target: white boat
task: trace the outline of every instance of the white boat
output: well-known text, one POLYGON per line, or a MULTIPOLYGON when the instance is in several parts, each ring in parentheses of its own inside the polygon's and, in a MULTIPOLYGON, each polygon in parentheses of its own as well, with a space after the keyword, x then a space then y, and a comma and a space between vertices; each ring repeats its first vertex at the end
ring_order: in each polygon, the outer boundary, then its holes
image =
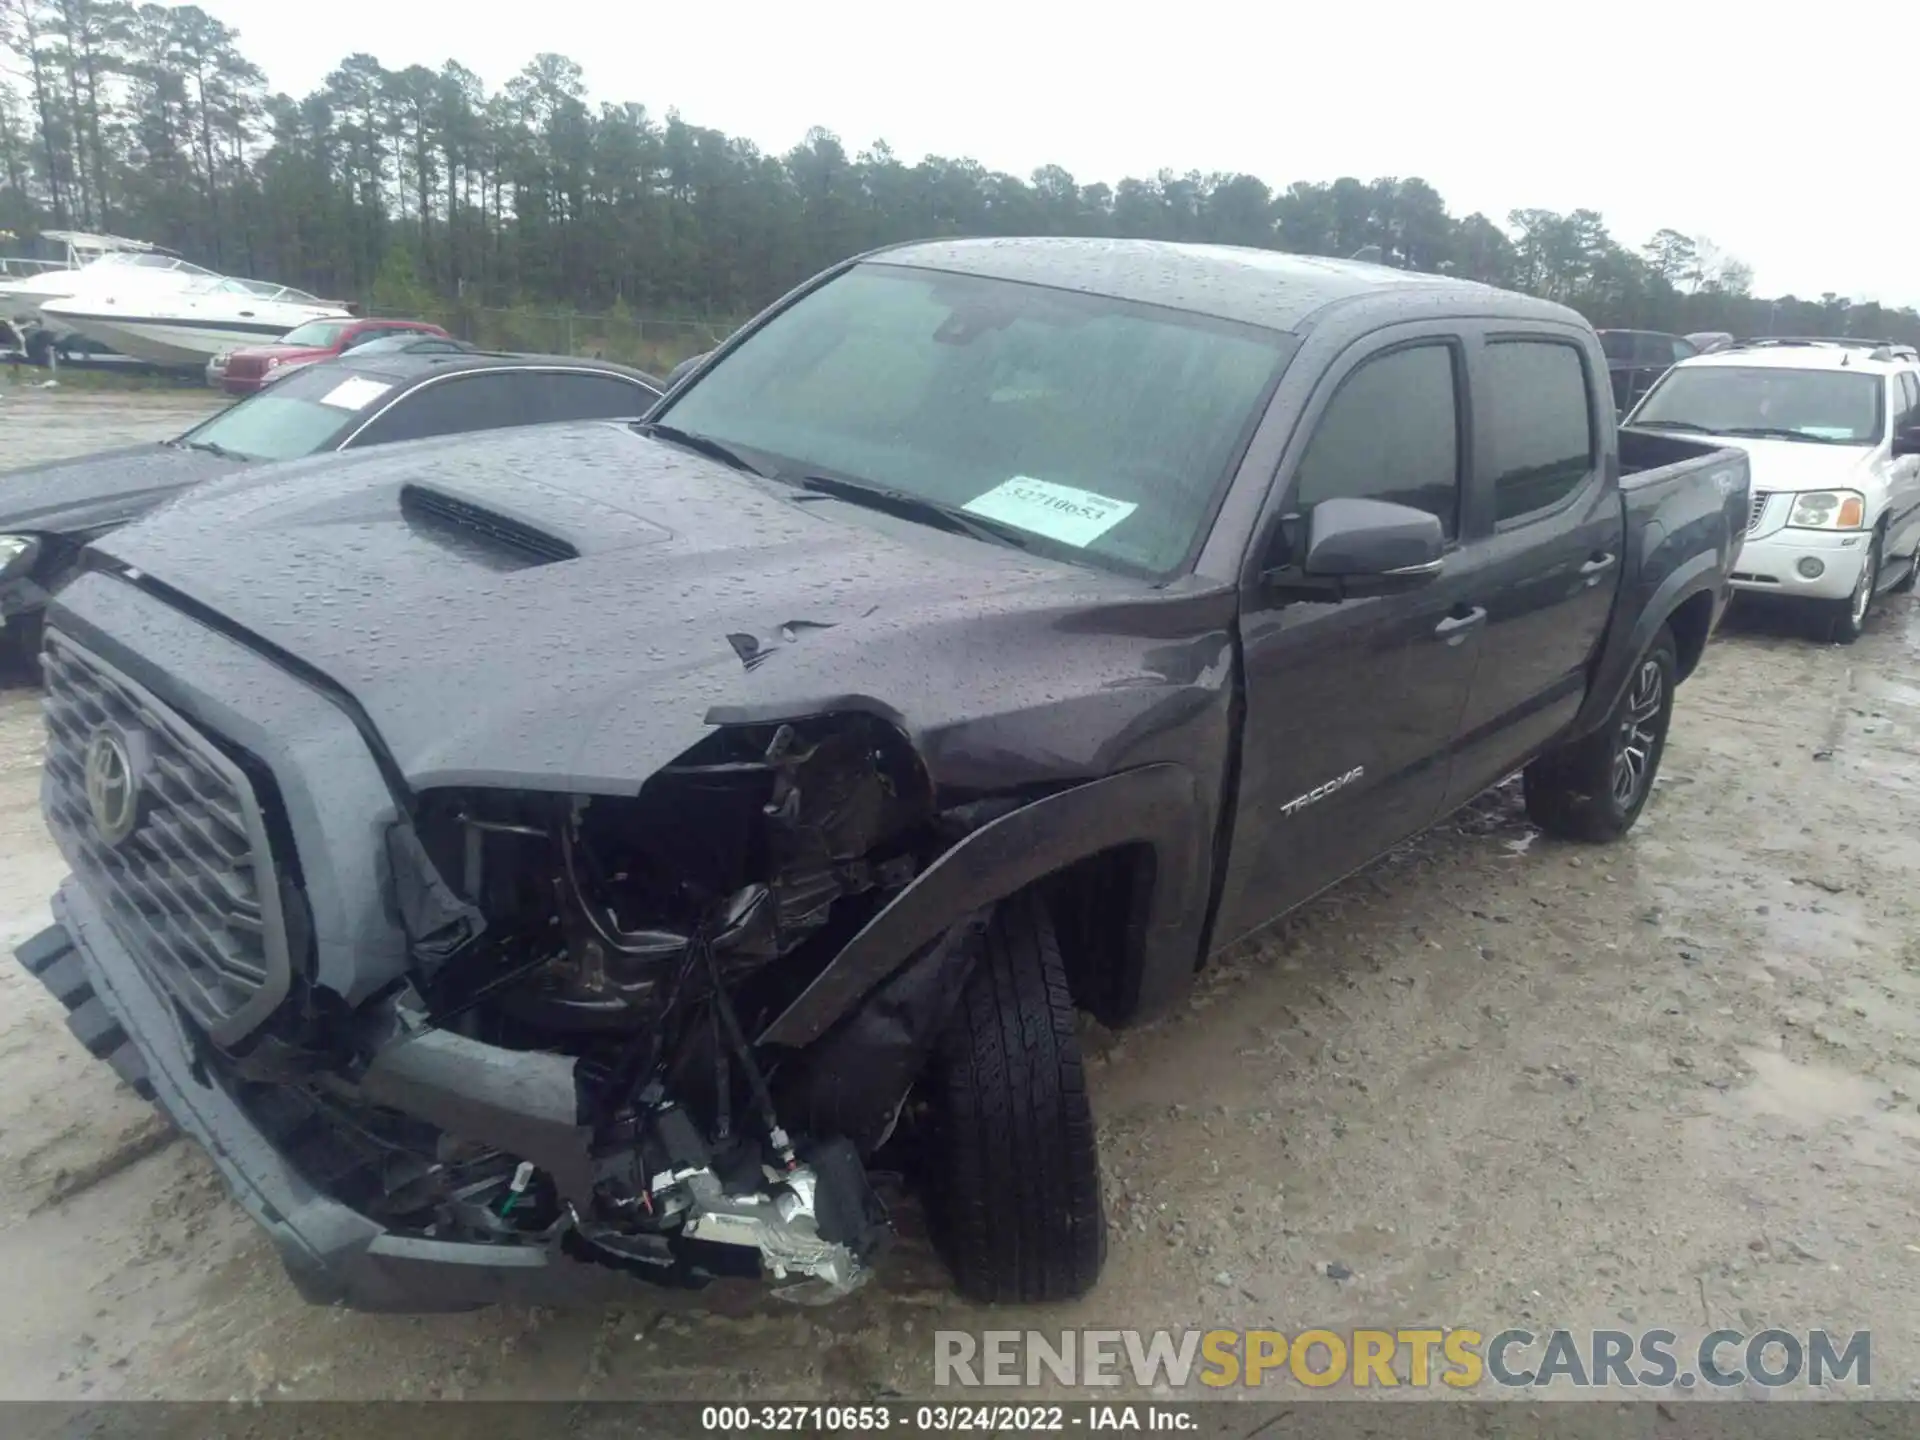
POLYGON ((203 366, 214 355, 245 346, 270 342, 310 320, 350 317, 348 307, 287 286, 230 277, 211 277, 185 287, 158 287, 137 283, 123 287, 86 286, 67 298, 42 303, 41 314, 46 324, 83 335, 122 354, 163 366, 203 366))
MULTIPOLYGON (((40 232, 11 253, 0 256, 0 346, 24 345, 32 333, 41 329, 38 310, 41 301, 70 293, 76 275, 105 257, 154 257, 145 263, 167 269, 183 263, 162 248, 143 241, 90 232, 54 230, 40 232)), ((16 237, 5 231, 0 240, 14 241, 16 237)))
MULTIPOLYGON (((56 266, 0 283, 0 315, 20 326, 47 326, 58 334, 58 325, 49 326, 44 313, 44 305, 100 288, 127 289, 131 287, 174 288, 217 277, 215 273, 152 247, 110 250, 71 266, 56 266)), ((77 256, 87 253, 77 248, 72 252, 77 256)), ((140 242, 119 242, 131 246, 140 242)))

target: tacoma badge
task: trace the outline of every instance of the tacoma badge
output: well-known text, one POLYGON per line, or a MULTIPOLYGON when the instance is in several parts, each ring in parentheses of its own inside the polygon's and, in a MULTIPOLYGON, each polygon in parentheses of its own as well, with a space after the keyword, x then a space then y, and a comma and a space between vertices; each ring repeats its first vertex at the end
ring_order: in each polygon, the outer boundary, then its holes
POLYGON ((1301 809, 1326 797, 1362 776, 1365 767, 1357 766, 1337 778, 1324 783, 1284 804, 1279 808, 1282 815, 1291 816, 1301 809))

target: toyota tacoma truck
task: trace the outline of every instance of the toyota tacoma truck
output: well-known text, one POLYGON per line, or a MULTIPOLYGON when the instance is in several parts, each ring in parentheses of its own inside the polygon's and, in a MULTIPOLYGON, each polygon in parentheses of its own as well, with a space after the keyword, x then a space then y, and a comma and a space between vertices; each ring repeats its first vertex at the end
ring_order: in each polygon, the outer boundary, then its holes
POLYGON ((1724 603, 1751 502, 1744 454, 1661 432, 1616 431, 1604 355, 1591 327, 1561 306, 1447 278, 1249 250, 1062 238, 922 242, 854 258, 799 287, 689 369, 648 417, 420 441, 235 473, 95 543, 47 617, 43 814, 72 871, 19 960, 67 1006, 74 1035, 202 1144, 309 1298, 367 1308, 435 1309, 747 1276, 796 1301, 840 1296, 869 1276, 891 1230, 887 1200, 915 1191, 961 1291, 991 1302, 1057 1301, 1093 1286, 1107 1250, 1100 1173, 1075 1012, 1118 1026, 1167 1012, 1205 961, 1517 770, 1538 826, 1586 842, 1621 837, 1650 800, 1677 687, 1699 664, 1724 603))

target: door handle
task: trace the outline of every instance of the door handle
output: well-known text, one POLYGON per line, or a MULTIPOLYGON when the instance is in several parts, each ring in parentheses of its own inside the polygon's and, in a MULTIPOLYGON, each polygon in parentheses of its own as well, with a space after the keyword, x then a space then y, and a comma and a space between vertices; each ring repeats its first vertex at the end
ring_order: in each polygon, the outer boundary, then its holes
POLYGON ((1595 555, 1579 567, 1579 573, 1584 576, 1597 575, 1612 567, 1616 561, 1616 557, 1611 553, 1600 553, 1595 555))
POLYGON ((1461 613, 1450 614, 1436 625, 1434 632, 1436 636, 1450 645, 1457 645, 1486 620, 1488 611, 1483 607, 1475 606, 1461 613))

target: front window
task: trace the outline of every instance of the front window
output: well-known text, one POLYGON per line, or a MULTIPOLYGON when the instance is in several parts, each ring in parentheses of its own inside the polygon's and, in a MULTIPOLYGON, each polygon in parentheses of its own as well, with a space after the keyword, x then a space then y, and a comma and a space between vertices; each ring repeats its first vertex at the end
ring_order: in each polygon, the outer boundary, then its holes
POLYGON ((868 263, 830 282, 776 317, 685 392, 659 420, 747 454, 765 473, 799 484, 812 475, 879 486, 1018 530, 1034 551, 1158 577, 1179 569, 1197 546, 1263 399, 1297 344, 1289 335, 1152 306, 993 279, 868 263))
POLYGON ((1635 425, 1716 434, 1828 444, 1871 445, 1879 441, 1885 429, 1884 383, 1879 375, 1765 366, 1698 365, 1673 368, 1650 392, 1628 422, 1635 425))
POLYGON ((184 434, 176 443, 215 449, 253 460, 274 461, 300 458, 330 449, 346 425, 364 418, 392 389, 390 382, 342 371, 332 364, 301 368, 262 392, 237 403, 184 434))
POLYGON ((311 321, 298 327, 284 335, 277 343, 285 345, 318 348, 330 348, 336 344, 348 327, 342 322, 311 321))

